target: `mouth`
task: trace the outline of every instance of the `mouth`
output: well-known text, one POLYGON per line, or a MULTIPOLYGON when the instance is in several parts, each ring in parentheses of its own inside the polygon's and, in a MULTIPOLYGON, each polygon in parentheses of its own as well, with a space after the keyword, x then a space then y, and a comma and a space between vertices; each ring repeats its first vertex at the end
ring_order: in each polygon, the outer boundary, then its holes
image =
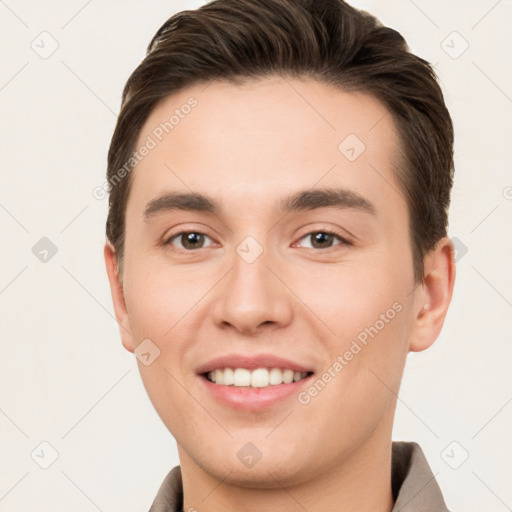
POLYGON ((283 403, 297 395, 303 387, 307 386, 314 372, 313 368, 292 360, 269 353, 258 354, 228 354, 207 361, 194 370, 204 385, 204 392, 216 402, 240 411, 263 411, 283 403))
POLYGON ((263 367, 253 369, 245 368, 234 368, 226 367, 224 368, 217 368, 201 374, 202 377, 217 386, 225 386, 241 388, 267 388, 284 384, 289 384, 302 381, 313 374, 311 371, 307 372, 295 371, 289 368, 283 368, 273 367, 269 368, 263 367))

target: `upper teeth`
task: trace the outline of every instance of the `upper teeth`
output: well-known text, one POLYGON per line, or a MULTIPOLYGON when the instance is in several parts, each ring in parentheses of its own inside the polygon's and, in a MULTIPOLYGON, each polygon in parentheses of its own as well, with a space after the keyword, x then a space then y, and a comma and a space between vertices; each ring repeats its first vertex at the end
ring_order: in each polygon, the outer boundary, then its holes
POLYGON ((218 369, 208 372, 208 379, 219 385, 225 385, 261 387, 265 387, 269 385, 278 385, 284 383, 289 383, 298 381, 307 376, 307 372, 300 372, 289 369, 285 369, 273 368, 269 369, 265 368, 260 368, 253 370, 242 368, 226 368, 222 369, 218 369))

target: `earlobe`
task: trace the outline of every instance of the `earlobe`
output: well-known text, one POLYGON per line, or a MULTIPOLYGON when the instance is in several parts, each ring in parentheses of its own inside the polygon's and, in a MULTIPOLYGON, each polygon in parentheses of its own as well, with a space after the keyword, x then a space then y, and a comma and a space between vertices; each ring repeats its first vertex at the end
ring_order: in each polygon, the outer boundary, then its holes
POLYGON ((452 297, 455 280, 455 274, 454 247, 452 241, 445 236, 425 258, 425 268, 427 272, 421 287, 418 291, 415 301, 416 312, 414 319, 414 325, 411 335, 409 350, 414 352, 424 350, 430 347, 438 337, 443 326, 452 297))
POLYGON ((110 285, 111 293, 115 314, 119 327, 123 345, 128 351, 133 353, 135 349, 132 336, 126 305, 122 284, 118 274, 116 257, 114 249, 108 240, 104 247, 104 255, 107 273, 110 285))

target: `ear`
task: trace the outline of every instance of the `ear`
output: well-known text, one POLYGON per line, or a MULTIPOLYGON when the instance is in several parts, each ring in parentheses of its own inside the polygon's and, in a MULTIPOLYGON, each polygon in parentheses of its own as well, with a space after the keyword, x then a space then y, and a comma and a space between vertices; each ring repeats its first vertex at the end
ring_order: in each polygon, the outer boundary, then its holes
POLYGON ((422 284, 417 288, 414 302, 415 312, 413 327, 410 340, 409 350, 415 352, 424 350, 430 347, 438 337, 443 326, 452 297, 456 274, 455 257, 455 248, 450 238, 445 237, 438 242, 434 249, 426 255, 424 260, 426 274, 422 284))
POLYGON ((122 284, 119 278, 117 268, 115 251, 108 240, 104 247, 104 255, 111 292, 115 314, 120 330, 123 346, 130 352, 134 352, 134 345, 126 306, 122 284))

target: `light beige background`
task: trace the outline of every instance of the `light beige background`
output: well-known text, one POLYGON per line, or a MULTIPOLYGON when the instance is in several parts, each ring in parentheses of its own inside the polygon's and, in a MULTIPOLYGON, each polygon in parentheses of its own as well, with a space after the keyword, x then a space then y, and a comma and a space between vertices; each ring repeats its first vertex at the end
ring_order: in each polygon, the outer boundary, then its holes
MULTIPOLYGON (((200 1, 51 1, 0 0, 0 223, 1 243, 0 288, 0 433, 0 510, 7 512, 146 511, 167 471, 178 462, 174 441, 154 411, 143 388, 133 356, 123 349, 113 314, 102 254, 107 201, 93 197, 93 190, 104 183, 106 155, 125 81, 142 58, 151 36, 172 13, 201 5, 200 1), (42 263, 31 250, 42 237, 48 237, 59 251, 42 263), (40 467, 50 462, 53 449, 59 456, 47 470, 40 467), (55 52, 43 60, 52 44, 59 44, 55 52)), ((445 1, 437 0, 353 0, 352 5, 368 9, 404 35, 415 52, 436 65, 456 127, 456 174, 449 233, 460 241, 457 280, 452 305, 440 338, 428 352, 410 355, 399 396, 394 439, 417 441, 423 448, 450 507, 454 511, 512 510, 512 372, 512 168, 511 157, 512 135, 512 0, 445 1)))

